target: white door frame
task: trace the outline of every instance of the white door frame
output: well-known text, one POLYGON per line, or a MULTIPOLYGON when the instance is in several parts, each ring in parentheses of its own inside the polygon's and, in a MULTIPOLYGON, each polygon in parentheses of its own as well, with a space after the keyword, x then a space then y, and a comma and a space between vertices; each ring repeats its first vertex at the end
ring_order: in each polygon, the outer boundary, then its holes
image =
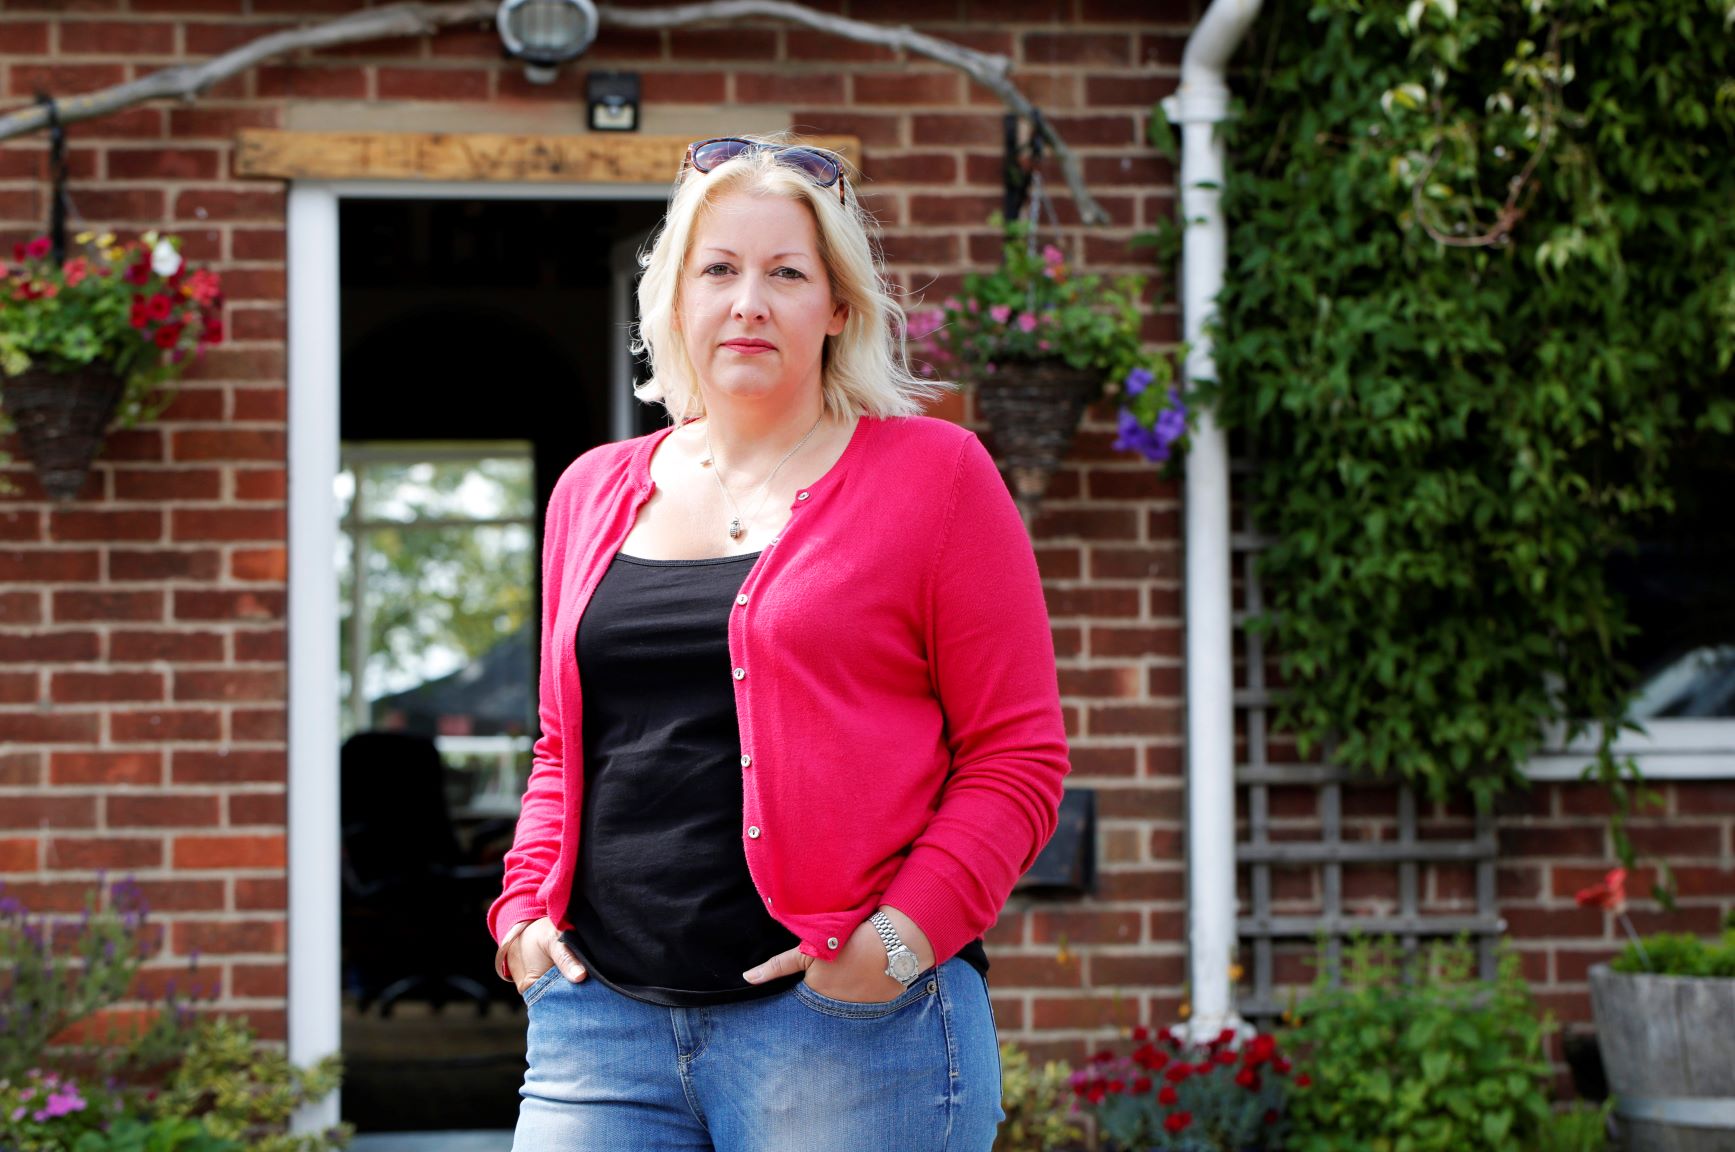
MULTIPOLYGON (((665 200, 667 185, 376 181, 308 181, 289 184, 287 212, 288 506, 288 1056, 304 1065, 340 1050, 341 1030, 338 746, 340 702, 333 688, 339 663, 338 586, 333 569, 338 533, 336 492, 339 439, 339 202, 346 198, 406 199, 665 200)), ((612 342, 617 369, 611 373, 610 427, 618 437, 630 429, 631 398, 626 347, 629 298, 615 283, 612 342)), ((296 1117, 300 1131, 336 1124, 340 1106, 336 1094, 296 1117)))

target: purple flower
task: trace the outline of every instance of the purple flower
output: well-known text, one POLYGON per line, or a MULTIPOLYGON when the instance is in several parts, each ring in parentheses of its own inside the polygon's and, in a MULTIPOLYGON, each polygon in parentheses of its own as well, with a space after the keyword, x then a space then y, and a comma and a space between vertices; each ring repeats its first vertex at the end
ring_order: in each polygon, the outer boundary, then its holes
POLYGON ((1154 379, 1152 372, 1142 367, 1136 367, 1129 372, 1123 383, 1125 393, 1128 397, 1139 395, 1147 389, 1154 379))

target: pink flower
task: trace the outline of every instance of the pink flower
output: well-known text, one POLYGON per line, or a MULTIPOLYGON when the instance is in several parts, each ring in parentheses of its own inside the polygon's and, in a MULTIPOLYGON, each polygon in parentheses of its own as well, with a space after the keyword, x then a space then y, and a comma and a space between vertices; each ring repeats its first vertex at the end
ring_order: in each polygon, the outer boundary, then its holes
POLYGON ((1044 263, 1050 267, 1057 266, 1065 262, 1065 254, 1054 244, 1049 244, 1044 247, 1042 254, 1044 263))
POLYGON ((46 236, 40 236, 23 245, 26 257, 33 259, 40 259, 49 255, 52 249, 51 240, 46 236))
POLYGON ((991 318, 997 323, 1006 324, 1011 316, 1012 311, 1010 307, 1005 305, 994 305, 989 310, 991 318))
POLYGON ((1020 315, 1018 319, 1018 326, 1021 331, 1025 333, 1030 333, 1034 331, 1038 323, 1036 316, 1028 311, 1020 315))
POLYGON ((82 256, 66 263, 65 268, 66 283, 69 287, 75 286, 88 276, 89 269, 88 260, 82 256))

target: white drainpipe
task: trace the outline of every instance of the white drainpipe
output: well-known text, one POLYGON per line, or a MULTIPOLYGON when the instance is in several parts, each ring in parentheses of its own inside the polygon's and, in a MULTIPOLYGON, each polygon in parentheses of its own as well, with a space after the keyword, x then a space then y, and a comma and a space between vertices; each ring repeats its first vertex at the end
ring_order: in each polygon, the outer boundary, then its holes
MULTIPOLYGON (((1226 436, 1208 409, 1197 412, 1185 469, 1185 577, 1187 729, 1187 808, 1190 1029, 1194 1037, 1208 1040, 1225 1027, 1244 1028, 1233 1006, 1230 970, 1236 939, 1235 921, 1233 640, 1231 615, 1230 470, 1226 436)), ((1187 42, 1178 91, 1162 103, 1165 113, 1181 130, 1180 186, 1183 247, 1180 294, 1189 381, 1215 377, 1213 349, 1206 329, 1225 275, 1227 233, 1219 202, 1226 157, 1215 127, 1227 119, 1230 93, 1224 77, 1230 57, 1257 15, 1261 0, 1213 0, 1187 42)))

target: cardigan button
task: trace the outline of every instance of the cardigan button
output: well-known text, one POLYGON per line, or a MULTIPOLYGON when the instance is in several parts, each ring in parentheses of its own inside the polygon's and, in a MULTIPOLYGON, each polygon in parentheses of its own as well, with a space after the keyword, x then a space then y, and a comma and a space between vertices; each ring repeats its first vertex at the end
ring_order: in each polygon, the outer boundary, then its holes
POLYGON ((750 839, 758 839, 761 835, 761 829, 757 826, 749 826, 747 832, 750 839))
POLYGON ((740 758, 740 763, 741 767, 746 768, 750 766, 752 762, 752 757, 748 754, 743 753, 740 758))
POLYGON ((797 497, 798 501, 807 501, 810 497, 810 493, 805 491, 798 493, 797 497))
POLYGON ((736 595, 736 605, 746 605, 748 602, 748 597, 745 593, 736 595))
POLYGON ((828 948, 835 951, 839 948, 839 942, 837 937, 829 937, 826 943, 828 948))
POLYGON ((734 679, 738 681, 743 680, 746 674, 744 668, 738 667, 734 669, 732 674, 734 679))

